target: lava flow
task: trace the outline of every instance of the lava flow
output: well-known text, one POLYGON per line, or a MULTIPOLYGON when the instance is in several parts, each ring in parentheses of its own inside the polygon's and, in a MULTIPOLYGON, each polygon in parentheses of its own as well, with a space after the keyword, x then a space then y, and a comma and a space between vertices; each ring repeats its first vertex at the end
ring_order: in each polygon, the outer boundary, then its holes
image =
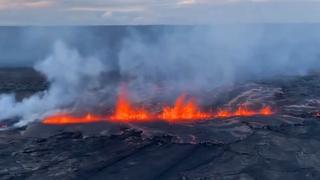
POLYGON ((113 115, 95 115, 91 113, 88 113, 84 116, 74 116, 67 114, 57 114, 46 118, 41 122, 44 124, 79 124, 97 122, 103 121, 118 122, 139 122, 164 121, 172 123, 189 121, 206 120, 217 118, 242 117, 254 116, 258 115, 263 116, 268 116, 274 114, 269 106, 265 106, 260 109, 255 111, 250 109, 244 105, 240 105, 237 109, 233 111, 226 108, 223 108, 216 111, 205 112, 201 111, 193 98, 186 98, 185 94, 179 96, 176 100, 173 106, 166 106, 162 107, 160 113, 152 112, 148 111, 146 108, 140 107, 134 107, 131 102, 130 102, 125 88, 121 87, 118 96, 113 115))
POLYGON ((274 114, 269 106, 265 106, 260 109, 261 110, 256 111, 248 109, 245 105, 240 105, 235 111, 231 111, 226 109, 222 109, 218 110, 216 114, 214 114, 214 117, 217 118, 224 118, 240 116, 241 117, 256 116, 254 115, 268 116, 274 114))
POLYGON ((58 124, 56 125, 62 124, 60 125, 67 124, 81 124, 97 122, 101 121, 106 118, 104 118, 101 116, 93 115, 89 113, 84 116, 78 116, 80 117, 70 115, 68 114, 58 114, 51 116, 50 116, 46 118, 41 122, 44 124, 58 124))
POLYGON ((184 94, 180 96, 179 96, 175 102, 174 106, 172 107, 167 106, 163 107, 162 112, 158 117, 158 119, 161 119, 166 120, 171 122, 174 121, 186 120, 203 119, 207 119, 211 117, 209 113, 205 113, 200 111, 196 104, 194 99, 193 98, 188 100, 186 100, 186 95, 184 94))

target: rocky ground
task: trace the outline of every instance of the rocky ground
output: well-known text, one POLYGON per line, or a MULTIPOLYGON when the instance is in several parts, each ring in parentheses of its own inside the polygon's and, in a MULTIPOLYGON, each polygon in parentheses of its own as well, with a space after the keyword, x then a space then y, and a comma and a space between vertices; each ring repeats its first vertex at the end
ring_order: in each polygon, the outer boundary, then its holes
POLYGON ((29 96, 35 93, 35 92, 45 90, 48 86, 48 84, 43 76, 31 68, 0 68, 0 94, 5 93, 15 93, 18 100, 20 100, 25 97, 29 96))
MULTIPOLYGON (((318 114, 320 107, 320 77, 316 75, 299 77, 280 77, 238 85, 219 95, 215 102, 226 102, 228 106, 233 106, 241 102, 249 104, 262 103, 270 104, 275 107, 276 114, 269 117, 257 117, 218 119, 193 123, 177 124, 168 124, 161 122, 149 124, 115 124, 99 123, 83 125, 55 126, 47 126, 35 123, 27 127, 10 129, 0 132, 0 179, 26 179, 30 180, 55 179, 91 179, 96 180, 135 179, 142 180, 146 179, 191 180, 252 180, 256 179, 263 180, 276 179, 283 180, 320 179, 320 124, 318 114)), ((43 85, 33 86, 34 91, 43 90, 46 83, 38 83, 43 85)))

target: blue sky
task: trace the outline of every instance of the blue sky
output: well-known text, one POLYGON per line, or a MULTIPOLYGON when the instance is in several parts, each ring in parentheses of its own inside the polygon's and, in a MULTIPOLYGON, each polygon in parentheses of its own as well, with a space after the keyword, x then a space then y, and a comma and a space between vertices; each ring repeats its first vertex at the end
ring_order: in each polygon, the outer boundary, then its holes
POLYGON ((320 0, 0 0, 0 25, 82 25, 105 24, 111 25, 118 24, 189 24, 204 24, 227 23, 311 23, 320 22, 320 0))

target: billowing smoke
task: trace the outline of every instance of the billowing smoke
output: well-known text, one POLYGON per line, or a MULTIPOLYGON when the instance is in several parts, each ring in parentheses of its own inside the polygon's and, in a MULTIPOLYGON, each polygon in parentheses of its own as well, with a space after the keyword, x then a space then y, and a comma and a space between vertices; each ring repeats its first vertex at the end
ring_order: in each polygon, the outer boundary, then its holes
POLYGON ((320 45, 320 37, 313 31, 307 34, 298 30, 288 28, 268 29, 258 26, 230 26, 220 27, 202 27, 168 30, 154 33, 158 36, 152 38, 148 38, 140 32, 132 31, 130 36, 124 42, 121 50, 119 53, 119 60, 120 74, 132 77, 130 84, 133 89, 138 89, 138 96, 157 96, 158 91, 169 94, 176 93, 183 91, 196 93, 213 90, 219 86, 255 78, 264 78, 279 75, 301 75, 320 68, 319 60, 320 56, 318 45, 320 45))
POLYGON ((73 49, 69 49, 66 45, 61 42, 56 42, 53 50, 53 54, 42 61, 41 61, 34 66, 36 70, 44 74, 48 79, 51 84, 48 90, 34 95, 29 98, 27 98, 20 102, 16 102, 14 95, 4 95, 0 96, 0 106, 2 107, 0 110, 0 119, 4 119, 8 118, 17 117, 21 118, 19 125, 23 125, 29 122, 36 120, 45 114, 65 107, 66 108, 78 99, 82 99, 84 94, 97 86, 98 86, 98 77, 104 70, 104 66, 98 59, 91 57, 85 58, 81 57, 77 51, 73 49))
MULTIPOLYGON (((189 27, 167 28, 156 27, 144 28, 129 28, 117 38, 112 38, 114 32, 98 37, 92 34, 84 41, 73 40, 62 38, 71 48, 61 42, 55 43, 52 55, 38 62, 34 66, 36 70, 44 74, 50 83, 50 87, 47 91, 36 94, 17 103, 13 95, 0 95, 0 119, 16 117, 21 117, 20 125, 36 120, 55 111, 72 111, 85 108, 94 108, 108 103, 103 104, 116 90, 118 82, 123 81, 127 82, 133 101, 144 101, 154 98, 169 98, 181 92, 187 92, 195 94, 213 90, 220 86, 254 78, 261 78, 279 75, 297 75, 304 74, 311 70, 320 68, 319 55, 320 35, 314 31, 307 32, 301 31, 297 28, 287 27, 277 29, 277 26, 270 28, 255 26, 229 26, 215 27, 189 27), (103 45, 103 37, 108 45, 103 45)), ((87 30, 81 33, 91 33, 87 30)), ((75 39, 81 39, 80 35, 75 39)))

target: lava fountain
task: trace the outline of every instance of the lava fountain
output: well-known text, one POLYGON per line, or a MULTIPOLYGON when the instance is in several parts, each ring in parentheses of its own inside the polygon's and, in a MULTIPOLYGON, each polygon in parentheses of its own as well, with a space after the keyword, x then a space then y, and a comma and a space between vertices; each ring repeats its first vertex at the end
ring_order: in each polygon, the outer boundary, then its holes
POLYGON ((221 108, 216 111, 212 110, 205 112, 201 111, 194 98, 187 98, 186 94, 181 95, 177 98, 172 106, 164 106, 160 108, 162 110, 159 112, 149 112, 146 108, 142 107, 135 107, 129 99, 127 91, 125 86, 121 86, 118 94, 116 103, 114 108, 114 112, 110 115, 96 115, 92 113, 87 113, 83 116, 74 116, 70 114, 57 114, 44 118, 42 121, 43 124, 51 125, 72 124, 79 124, 105 121, 112 122, 123 122, 121 123, 140 122, 165 121, 171 123, 175 123, 191 121, 207 120, 221 118, 237 117, 260 116, 268 116, 273 114, 272 110, 269 106, 265 106, 258 110, 252 110, 245 106, 246 105, 241 105, 233 111, 227 108, 221 108))
POLYGON ((158 119, 161 119, 166 120, 171 122, 180 121, 190 120, 201 119, 207 119, 211 117, 209 113, 205 113, 200 111, 194 99, 195 98, 186 99, 186 95, 182 94, 177 98, 173 107, 165 106, 165 108, 164 106, 160 115, 158 115, 158 119))
POLYGON ((126 122, 133 121, 146 121, 150 120, 154 118, 148 111, 141 107, 137 108, 132 106, 132 105, 128 98, 128 94, 125 85, 121 85, 116 104, 114 114, 107 118, 108 119, 115 122, 120 121, 126 122))

